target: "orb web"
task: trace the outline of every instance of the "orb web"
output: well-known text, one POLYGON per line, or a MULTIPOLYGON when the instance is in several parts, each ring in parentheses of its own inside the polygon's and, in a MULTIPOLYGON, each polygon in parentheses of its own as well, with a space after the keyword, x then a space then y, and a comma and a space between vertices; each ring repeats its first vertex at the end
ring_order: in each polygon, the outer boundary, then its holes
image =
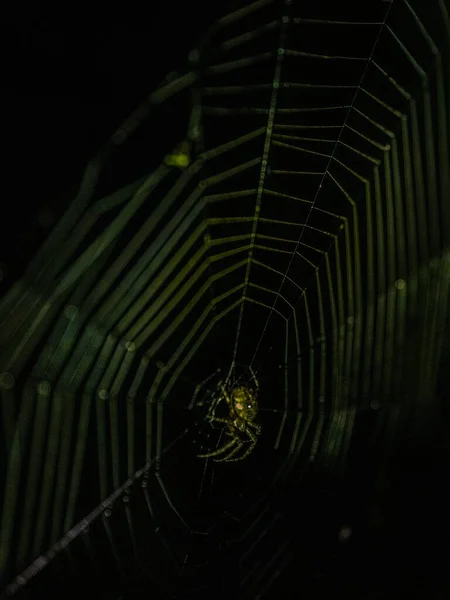
POLYGON ((183 590, 194 595, 215 585, 219 573, 224 591, 239 589, 242 597, 263 597, 292 562, 293 548, 282 513, 271 510, 274 494, 290 481, 299 484, 314 465, 335 472, 345 470, 353 432, 361 414, 377 412, 377 430, 388 447, 402 423, 422 410, 431 410, 446 320, 449 268, 448 90, 443 76, 448 57, 449 16, 442 1, 426 4, 437 18, 432 24, 422 7, 372 0, 356 13, 353 3, 321 3, 320 13, 300 2, 244 2, 219 18, 179 73, 171 74, 112 135, 104 150, 88 164, 74 202, 52 230, 22 279, 12 286, 0 303, 0 362, 5 460, 0 542, 0 572, 8 574, 10 596, 20 592, 50 572, 81 572, 80 564, 103 576, 113 566, 121 583, 148 579, 162 598, 183 590), (247 385, 258 381, 258 417, 263 431, 252 453, 241 462, 219 464, 196 455, 224 443, 225 427, 213 427, 206 417, 223 381, 247 385), (101 178, 106 164, 115 177, 101 178), (162 140, 146 157, 144 148, 162 140))

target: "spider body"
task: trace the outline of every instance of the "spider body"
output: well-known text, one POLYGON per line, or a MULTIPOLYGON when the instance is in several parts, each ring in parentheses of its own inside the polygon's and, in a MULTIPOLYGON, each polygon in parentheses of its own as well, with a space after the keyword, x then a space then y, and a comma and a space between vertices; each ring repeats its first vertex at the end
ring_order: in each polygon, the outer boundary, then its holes
POLYGON ((212 406, 208 414, 208 419, 211 423, 215 422, 224 424, 226 427, 226 435, 232 439, 222 446, 215 450, 204 454, 199 454, 198 457, 203 458, 212 458, 217 462, 232 462, 242 460, 248 456, 253 450, 256 444, 261 431, 261 426, 254 422, 258 413, 258 406, 255 392, 251 388, 244 386, 240 386, 234 387, 229 394, 221 381, 219 385, 222 393, 218 400, 212 406), (215 412, 219 402, 225 399, 229 413, 227 417, 216 417, 215 412), (248 441, 250 444, 240 456, 237 456, 248 441))

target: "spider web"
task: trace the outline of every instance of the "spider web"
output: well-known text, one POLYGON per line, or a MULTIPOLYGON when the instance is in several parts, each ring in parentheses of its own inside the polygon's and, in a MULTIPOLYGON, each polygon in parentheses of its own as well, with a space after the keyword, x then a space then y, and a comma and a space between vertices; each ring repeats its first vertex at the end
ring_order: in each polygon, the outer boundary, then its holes
MULTIPOLYGON (((386 460, 394 439, 412 418, 433 412, 447 315, 450 220, 446 200, 449 189, 448 91, 444 82, 450 20, 444 2, 428 3, 426 9, 410 2, 367 2, 356 13, 353 3, 323 2, 318 9, 306 3, 263 1, 236 4, 205 35, 181 72, 172 73, 112 135, 107 145, 87 166, 77 195, 19 281, 12 286, 0 303, 5 480, 0 539, 0 572, 8 574, 9 596, 39 585, 61 585, 87 568, 103 577, 114 563, 120 583, 148 578, 161 597, 210 591, 219 577, 224 592, 239 588, 241 597, 262 597, 292 563, 293 548, 283 516, 271 509, 274 496, 287 485, 300 484, 313 465, 337 474, 348 468, 352 435, 365 414, 376 413, 372 434, 386 460), (252 368, 258 380, 261 439, 245 461, 220 466, 196 456, 201 450, 221 447, 224 432, 205 421, 221 380, 249 383, 252 368), (184 139, 191 148, 190 165, 185 170, 167 165, 165 159, 184 139), (148 159, 142 152, 154 138, 165 140, 148 159), (102 176, 104 165, 115 178, 102 176)), ((98 591, 111 598, 113 579, 98 591)))

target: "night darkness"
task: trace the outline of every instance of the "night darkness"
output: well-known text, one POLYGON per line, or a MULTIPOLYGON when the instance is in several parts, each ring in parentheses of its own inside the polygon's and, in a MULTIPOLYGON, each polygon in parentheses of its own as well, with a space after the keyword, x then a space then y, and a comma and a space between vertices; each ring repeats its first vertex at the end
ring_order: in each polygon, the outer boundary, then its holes
MULTIPOLYGON (((2 138, 4 153, 0 255, 0 297, 5 295, 24 273, 25 269, 73 198, 87 162, 136 106, 172 71, 183 70, 188 52, 222 10, 216 3, 187 2, 176 5, 158 0, 145 9, 125 2, 115 11, 109 6, 91 15, 89 6, 63 4, 60 8, 34 5, 6 16, 7 57, 4 74, 2 138)), ((250 597, 319 599, 331 594, 350 599, 421 598, 441 600, 450 596, 449 512, 450 500, 447 483, 450 461, 449 381, 444 366, 448 358, 448 341, 440 364, 437 405, 443 405, 442 412, 416 416, 400 429, 385 455, 373 442, 384 428, 375 412, 363 409, 355 424, 345 467, 336 472, 318 464, 316 469, 302 468, 279 490, 274 489, 270 510, 280 523, 274 544, 285 538, 289 543, 293 559, 267 594, 250 597), (349 541, 342 540, 348 527, 352 531, 349 541)), ((222 562, 216 561, 209 573, 212 582, 205 598, 237 598, 235 566, 239 558, 226 544, 221 549, 222 562)), ((178 141, 178 132, 185 115, 173 113, 173 130, 159 131, 154 139, 143 141, 138 159, 144 164, 148 156, 149 172, 156 166, 159 144, 168 150, 178 141)), ((135 576, 131 585, 124 579, 115 596, 105 592, 103 598, 139 598, 157 594, 144 577, 135 576)), ((232 513, 240 510, 239 503, 233 499, 225 500, 226 494, 213 499, 212 514, 218 506, 232 513)), ((81 491, 78 517, 92 509, 90 490, 81 491)), ((220 540, 220 526, 204 553, 215 552, 220 540)), ((180 471, 179 486, 191 486, 190 473, 180 471)), ((47 581, 44 575, 42 586, 29 599, 44 597, 47 581)), ((271 449, 267 443, 258 459, 271 461, 271 449)), ((109 188, 114 189, 114 169, 106 167, 109 188)), ((214 364, 214 359, 206 353, 197 364, 214 364)), ((265 478, 253 476, 256 495, 265 478)), ((93 589, 101 598, 102 582, 97 581, 93 589)), ((153 597, 189 597, 178 593, 153 597)), ((95 485, 95 470, 86 479, 95 485)), ((189 375, 193 380, 197 375, 195 366, 189 375)), ((254 473, 258 474, 258 463, 254 462, 254 473)), ((133 155, 128 166, 133 172, 133 155)))

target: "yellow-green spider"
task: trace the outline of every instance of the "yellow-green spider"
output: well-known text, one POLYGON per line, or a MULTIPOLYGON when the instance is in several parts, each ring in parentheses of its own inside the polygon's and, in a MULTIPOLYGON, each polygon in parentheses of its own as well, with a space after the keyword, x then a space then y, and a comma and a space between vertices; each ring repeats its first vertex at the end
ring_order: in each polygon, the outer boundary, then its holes
POLYGON ((226 435, 231 438, 227 443, 213 451, 197 455, 200 458, 212 458, 217 462, 232 462, 242 460, 248 456, 254 449, 261 432, 261 426, 254 422, 258 413, 258 405, 255 392, 251 388, 244 386, 233 387, 229 393, 221 381, 219 385, 222 393, 217 401, 213 404, 206 418, 212 423, 221 423, 226 425, 226 435), (228 417, 216 417, 215 412, 218 405, 224 398, 229 412, 228 417), (251 443, 242 454, 238 455, 247 442, 251 443))

